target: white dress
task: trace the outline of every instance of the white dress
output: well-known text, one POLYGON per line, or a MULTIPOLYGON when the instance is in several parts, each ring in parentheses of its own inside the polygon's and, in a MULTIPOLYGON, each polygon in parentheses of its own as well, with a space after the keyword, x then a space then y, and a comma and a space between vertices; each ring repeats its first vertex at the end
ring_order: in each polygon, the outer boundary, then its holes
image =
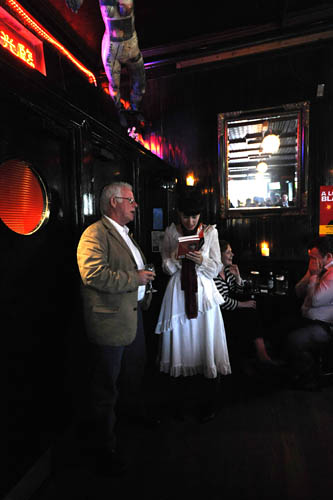
POLYGON ((161 249, 163 270, 171 276, 164 295, 155 332, 157 334, 163 333, 160 370, 174 377, 201 374, 208 378, 215 378, 219 374, 227 374, 231 372, 223 320, 221 315, 220 306, 224 301, 213 280, 222 269, 218 236, 215 226, 207 226, 204 231, 204 244, 201 249, 203 260, 202 265, 196 265, 198 284, 197 300, 198 308, 198 316, 193 319, 188 319, 185 312, 185 305, 184 292, 181 288, 181 262, 175 258, 179 234, 173 222, 165 231, 161 249))

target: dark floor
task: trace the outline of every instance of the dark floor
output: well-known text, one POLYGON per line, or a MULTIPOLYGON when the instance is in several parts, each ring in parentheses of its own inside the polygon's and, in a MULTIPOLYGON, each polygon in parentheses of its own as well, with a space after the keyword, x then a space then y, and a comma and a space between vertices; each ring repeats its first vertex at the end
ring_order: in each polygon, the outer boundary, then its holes
POLYGON ((321 391, 314 392, 290 390, 264 372, 251 377, 228 376, 222 384, 220 394, 221 408, 216 418, 208 423, 203 424, 198 421, 196 410, 197 403, 195 393, 189 393, 188 413, 183 421, 175 419, 168 410, 167 404, 169 397, 164 380, 157 378, 150 394, 161 414, 162 422, 158 431, 145 430, 132 423, 123 421, 119 426, 118 433, 122 447, 130 461, 130 467, 124 476, 117 478, 101 478, 95 474, 93 456, 80 451, 80 443, 73 428, 55 445, 52 477, 32 500, 74 499, 87 500, 102 500, 142 498, 146 500, 172 500, 198 498, 213 500, 255 499, 318 500, 330 498, 333 490, 333 383, 324 383, 321 391))

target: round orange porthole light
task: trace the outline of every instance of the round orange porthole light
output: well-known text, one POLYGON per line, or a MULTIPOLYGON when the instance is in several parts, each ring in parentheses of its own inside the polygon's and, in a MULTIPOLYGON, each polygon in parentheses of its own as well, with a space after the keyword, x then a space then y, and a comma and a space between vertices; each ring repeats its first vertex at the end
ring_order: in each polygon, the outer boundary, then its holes
POLYGON ((48 219, 49 215, 49 203, 45 187, 41 179, 28 163, 19 160, 11 159, 0 164, 0 217, 5 224, 12 230, 17 233, 24 235, 30 235, 37 231, 48 219))

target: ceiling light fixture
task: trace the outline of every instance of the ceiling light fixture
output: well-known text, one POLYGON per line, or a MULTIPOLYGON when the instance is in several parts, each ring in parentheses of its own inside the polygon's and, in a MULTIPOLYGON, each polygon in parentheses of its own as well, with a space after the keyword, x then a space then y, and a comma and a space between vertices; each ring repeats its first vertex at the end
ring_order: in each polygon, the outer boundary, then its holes
POLYGON ((267 163, 263 161, 261 161, 257 164, 256 168, 258 172, 263 174, 267 171, 268 167, 267 163))
POLYGON ((270 130, 265 133, 263 140, 261 144, 262 151, 263 153, 272 154, 276 153, 279 149, 280 145, 280 139, 278 135, 272 133, 272 130, 270 130))

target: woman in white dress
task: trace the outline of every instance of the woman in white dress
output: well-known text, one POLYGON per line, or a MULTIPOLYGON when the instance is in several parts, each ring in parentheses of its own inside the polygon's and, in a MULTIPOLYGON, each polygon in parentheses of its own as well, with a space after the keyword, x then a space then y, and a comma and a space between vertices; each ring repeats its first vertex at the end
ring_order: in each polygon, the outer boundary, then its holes
POLYGON ((218 233, 214 225, 206 225, 201 222, 202 200, 201 195, 191 191, 188 195, 183 195, 178 205, 179 224, 172 224, 166 228, 161 250, 163 271, 171 276, 164 295, 155 333, 163 335, 160 365, 160 370, 172 377, 187 377, 195 375, 202 375, 208 379, 218 379, 220 375, 226 375, 231 372, 224 326, 220 306, 225 301, 217 289, 213 279, 222 269, 221 256, 218 238, 218 233), (189 252, 184 259, 177 258, 178 237, 196 234, 203 237, 203 244, 199 250, 189 252))

